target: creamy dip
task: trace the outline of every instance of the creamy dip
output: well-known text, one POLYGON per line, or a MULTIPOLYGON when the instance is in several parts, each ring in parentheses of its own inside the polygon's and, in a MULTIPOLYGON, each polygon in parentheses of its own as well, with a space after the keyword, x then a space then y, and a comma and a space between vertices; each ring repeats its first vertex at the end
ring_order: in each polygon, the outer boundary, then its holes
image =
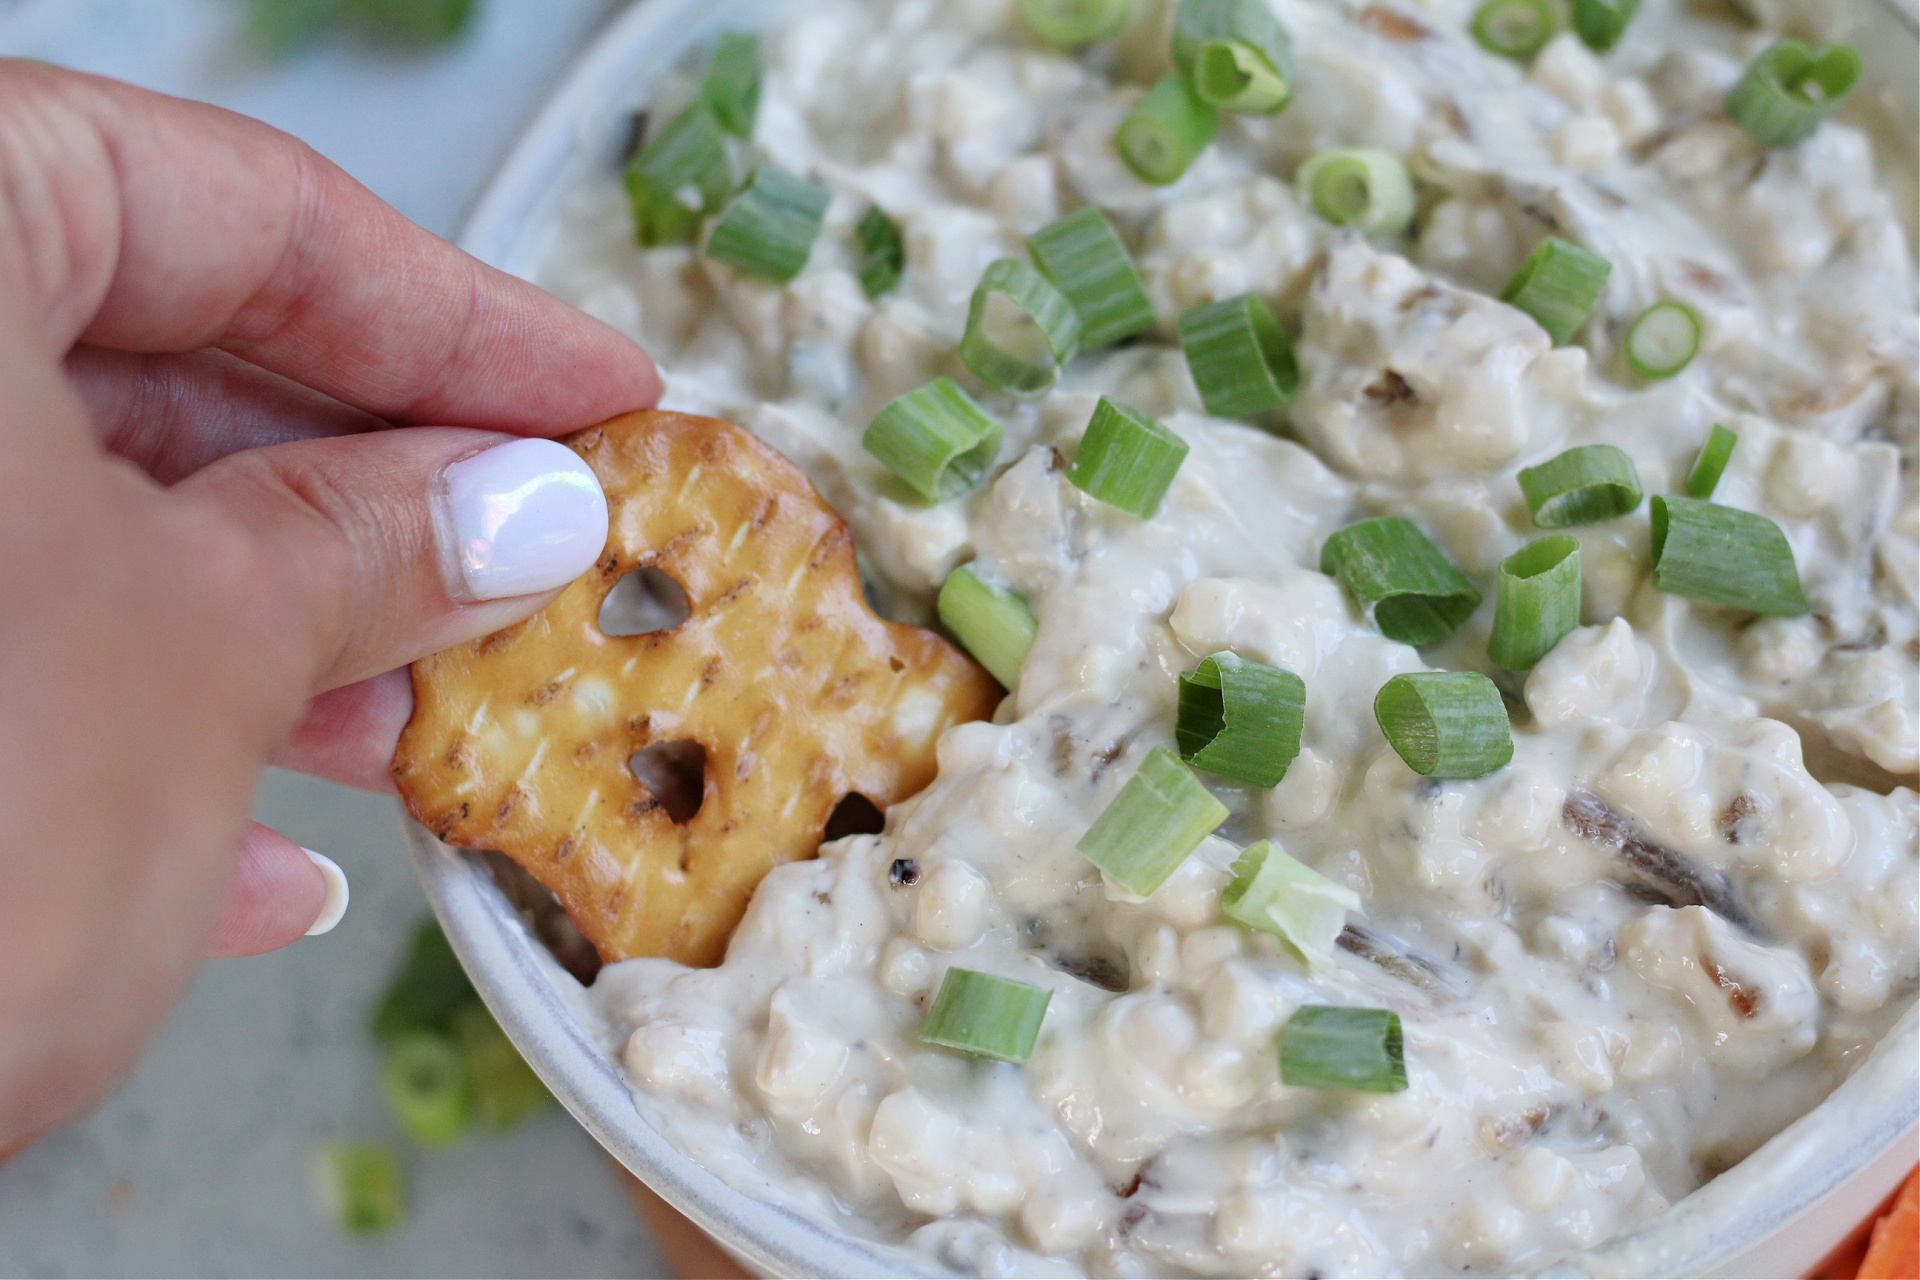
MULTIPOLYGON (((1165 65, 1167 4, 1141 0, 1127 33, 1076 58, 1036 47, 1007 0, 826 0, 783 8, 769 32, 755 151, 834 193, 808 268, 781 288, 681 248, 638 249, 613 175, 574 193, 540 281, 644 342, 667 370, 666 406, 730 418, 796 459, 850 523, 886 610, 922 622, 945 575, 963 562, 1031 602, 1040 634, 998 716, 945 735, 937 780, 885 823, 768 875, 718 969, 639 959, 606 968, 595 986, 644 1110, 679 1146, 729 1180, 956 1268, 994 1273, 1375 1275, 1540 1272, 1647 1221, 1826 1097, 1913 1000, 1916 983, 1916 370, 1914 266, 1867 134, 1834 120, 1796 148, 1763 152, 1719 113, 1724 92, 1772 32, 1650 0, 1605 60, 1563 33, 1524 68, 1476 47, 1462 0, 1273 0, 1299 55, 1297 96, 1274 118, 1224 116, 1218 141, 1171 187, 1137 181, 1110 146, 1117 124, 1165 65), (1515 727, 1512 765, 1472 782, 1420 778, 1385 743, 1370 706, 1389 677, 1430 668, 1486 671, 1495 565, 1536 536, 1514 475, 1576 444, 1608 442, 1631 454, 1649 493, 1675 492, 1714 422, 1740 434, 1717 500, 1776 520, 1791 542, 1812 612, 1772 621, 1655 591, 1647 510, 1581 528, 1585 621, 1526 676, 1503 675, 1515 727), (1298 672, 1307 687, 1302 751, 1271 790, 1202 775, 1232 815, 1145 901, 1107 883, 1074 846, 1152 749, 1172 745, 1177 676, 1221 649, 1298 672), (1052 393, 1021 403, 971 383, 954 353, 980 272, 1037 228, 1089 202, 1108 212, 1134 248, 1160 323, 1145 341, 1080 358, 1052 393), (1472 622, 1424 652, 1385 639, 1317 565, 1329 533, 1382 513, 1412 517, 1488 596, 1472 622), (920 504, 860 444, 878 407, 944 373, 968 381, 1008 431, 990 478, 963 500, 920 504), (1186 309, 1249 291, 1272 303, 1296 341, 1300 395, 1269 423, 1206 417, 1172 330, 1186 309), (1312 973, 1276 939, 1228 922, 1218 900, 1239 849, 1265 838, 1361 897, 1332 966, 1312 973), (1390 1095, 1282 1085, 1275 1034, 1301 1004, 1365 1005, 1400 1014, 1410 1088, 1390 1095), (1088 498, 1062 471, 1102 392, 1151 412, 1192 447, 1158 515, 1143 521, 1088 498), (950 964, 1052 989, 1036 1054, 1022 1067, 921 1045, 918 1024, 950 964), (1374 243, 1317 219, 1289 183, 1310 153, 1359 145, 1403 156, 1422 194, 1411 233, 1374 243), (1611 283, 1577 345, 1561 347, 1497 293, 1533 244, 1556 233, 1611 260, 1611 283), (1699 357, 1669 382, 1636 379, 1619 350, 1630 320, 1663 298, 1686 302, 1704 328, 1699 357), (871 304, 857 284, 853 224, 876 202, 902 224, 908 265, 900 290, 871 304), (1625 827, 1677 869, 1723 880, 1738 910, 1683 904, 1620 848, 1625 827)), ((659 119, 693 92, 685 74, 656 91, 659 119)))

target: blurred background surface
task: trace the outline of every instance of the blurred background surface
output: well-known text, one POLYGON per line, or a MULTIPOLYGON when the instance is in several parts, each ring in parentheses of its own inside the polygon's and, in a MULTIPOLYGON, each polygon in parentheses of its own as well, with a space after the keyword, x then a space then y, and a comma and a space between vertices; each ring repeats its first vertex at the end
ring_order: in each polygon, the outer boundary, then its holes
MULTIPOLYGON (((352 907, 336 931, 262 958, 210 962, 129 1079, 90 1115, 0 1165, 0 1275, 654 1276, 667 1274, 615 1171, 590 1138, 557 1108, 506 1134, 477 1133, 452 1149, 428 1152, 400 1140, 381 1093, 378 1052, 366 1033, 367 1017, 426 908, 403 845, 394 801, 271 770, 256 795, 255 817, 341 863, 352 882, 352 907), (343 1234, 324 1214, 314 1192, 312 1153, 321 1142, 394 1141, 405 1154, 412 1203, 404 1226, 368 1240, 343 1234)), ((482 0, 455 41, 423 52, 386 48, 349 34, 324 34, 280 57, 267 57, 248 36, 248 8, 238 0, 0 0, 0 56, 29 56, 242 111, 303 138, 427 230, 450 237, 515 136, 567 65, 620 5, 616 0, 482 0)))

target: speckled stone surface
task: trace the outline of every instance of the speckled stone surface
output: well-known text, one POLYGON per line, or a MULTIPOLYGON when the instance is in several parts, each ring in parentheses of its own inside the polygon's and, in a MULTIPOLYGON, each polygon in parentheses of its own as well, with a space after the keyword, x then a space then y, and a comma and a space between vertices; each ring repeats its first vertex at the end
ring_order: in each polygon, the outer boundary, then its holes
MULTIPOLYGON (((450 1152, 407 1151, 413 1211, 401 1231, 367 1242, 340 1235, 319 1212, 311 1177, 311 1151, 320 1141, 396 1137, 379 1091, 376 1056, 364 1032, 366 1013, 425 906, 399 833, 393 801, 270 770, 257 793, 256 817, 338 860, 352 881, 353 905, 336 931, 263 958, 210 962, 130 1077, 93 1113, 0 1166, 0 1275, 389 1275, 657 1276, 665 1273, 613 1170, 591 1139, 558 1110, 508 1135, 478 1135, 450 1152)), ((455 49, 415 60, 342 43, 319 46, 282 65, 262 62, 238 40, 239 5, 222 0, 0 0, 0 54, 34 56, 242 110, 302 136, 425 227, 449 236, 521 125, 609 10, 608 0, 484 0, 481 21, 455 49)))

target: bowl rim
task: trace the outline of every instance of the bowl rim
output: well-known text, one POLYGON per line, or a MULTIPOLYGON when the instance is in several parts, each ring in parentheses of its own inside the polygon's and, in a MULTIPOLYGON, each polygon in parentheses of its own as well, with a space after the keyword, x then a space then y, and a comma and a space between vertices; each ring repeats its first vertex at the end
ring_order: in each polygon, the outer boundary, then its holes
MULTIPOLYGON (((756 1199, 685 1155, 642 1114, 603 1025, 581 988, 533 938, 481 863, 407 819, 407 843, 433 909, 480 994, 509 1036, 566 1109, 626 1168, 752 1268, 766 1275, 944 1275, 922 1255, 836 1229, 814 1214, 756 1199)), ((1777 1246, 1793 1229, 1826 1211, 1825 1240, 1791 1272, 1810 1266, 1906 1175, 1920 1134, 1920 1006, 1911 1007, 1852 1074, 1814 1110, 1800 1117, 1735 1167, 1705 1184, 1638 1230, 1560 1264, 1600 1275, 1768 1275, 1790 1262, 1777 1246), (1853 1138, 1838 1147, 1819 1130, 1835 1115, 1850 1119, 1853 1138), (1768 1176, 1783 1189, 1754 1204, 1768 1176)), ((590 165, 609 159, 609 145, 653 81, 710 31, 774 6, 774 0, 648 0, 630 7, 595 36, 518 138, 474 205, 455 243, 501 270, 524 271, 541 258, 553 235, 551 212, 590 165)), ((1912 40, 1911 0, 1857 0, 1884 13, 1912 40)))

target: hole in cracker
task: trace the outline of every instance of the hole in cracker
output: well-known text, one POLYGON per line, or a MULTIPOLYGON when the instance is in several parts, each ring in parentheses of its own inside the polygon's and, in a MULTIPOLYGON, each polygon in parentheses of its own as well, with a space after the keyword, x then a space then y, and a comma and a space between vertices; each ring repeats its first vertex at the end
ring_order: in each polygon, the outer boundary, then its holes
POLYGON ((629 771, 675 824, 684 824, 692 820, 702 807, 707 749, 697 741, 683 740, 653 744, 635 752, 628 760, 629 771))
POLYGON ((529 930, 562 967, 584 985, 591 985, 603 964, 598 952, 573 924, 555 895, 529 873, 502 853, 487 851, 477 853, 489 873, 529 930))
POLYGON ((884 829, 885 821, 883 811, 865 796, 855 792, 841 798, 829 815, 823 831, 822 842, 828 843, 853 835, 880 834, 884 829))
POLYGON ((648 566, 635 569, 616 582, 603 601, 596 624, 606 636, 635 636, 673 629, 688 619, 690 608, 685 589, 670 576, 659 569, 648 566))

